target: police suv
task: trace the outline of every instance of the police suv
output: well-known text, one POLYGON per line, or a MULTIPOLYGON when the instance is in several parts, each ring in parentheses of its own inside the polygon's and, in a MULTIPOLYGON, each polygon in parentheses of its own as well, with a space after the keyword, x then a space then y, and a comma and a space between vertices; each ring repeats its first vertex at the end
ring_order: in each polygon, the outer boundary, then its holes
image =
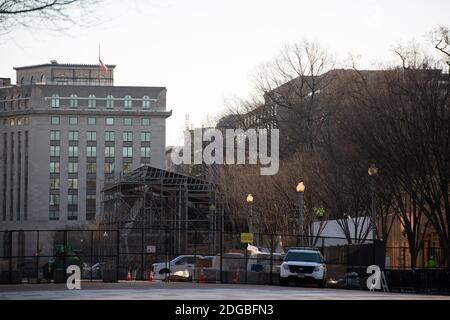
POLYGON ((289 284, 290 282, 303 283, 315 283, 320 287, 324 287, 326 284, 326 266, 325 261, 319 250, 315 248, 305 247, 298 248, 293 248, 289 249, 280 267, 280 285, 284 286, 289 284))

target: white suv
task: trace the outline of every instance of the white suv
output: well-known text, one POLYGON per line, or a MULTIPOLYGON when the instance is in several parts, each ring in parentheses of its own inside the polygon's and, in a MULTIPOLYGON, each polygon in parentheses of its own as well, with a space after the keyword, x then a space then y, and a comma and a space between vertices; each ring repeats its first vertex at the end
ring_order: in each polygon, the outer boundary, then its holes
POLYGON ((324 287, 326 284, 326 264, 319 250, 312 248, 293 248, 289 249, 280 267, 280 285, 284 286, 289 284, 289 282, 310 282, 318 284, 319 287, 324 287))
POLYGON ((187 271, 190 277, 192 277, 194 273, 196 262, 196 260, 202 259, 204 257, 197 255, 181 255, 168 262, 161 262, 152 264, 152 268, 154 273, 155 280, 163 280, 172 273, 179 271, 187 271))

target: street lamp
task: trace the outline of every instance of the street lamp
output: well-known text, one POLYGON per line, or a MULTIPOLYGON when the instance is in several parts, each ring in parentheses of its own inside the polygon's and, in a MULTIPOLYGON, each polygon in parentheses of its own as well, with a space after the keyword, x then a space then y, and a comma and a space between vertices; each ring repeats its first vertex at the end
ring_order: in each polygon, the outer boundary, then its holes
POLYGON ((303 205, 304 201, 303 196, 304 196, 305 186, 303 182, 301 182, 296 186, 296 190, 298 194, 298 205, 299 209, 298 222, 298 227, 299 229, 298 234, 303 238, 304 233, 303 218, 303 205))
POLYGON ((375 177, 378 173, 378 169, 375 164, 372 164, 368 169, 368 174, 371 178, 372 176, 371 183, 371 210, 372 230, 372 237, 374 242, 377 237, 376 226, 375 200, 375 183, 374 179, 375 177))
POLYGON ((253 201, 254 199, 252 194, 248 194, 246 198, 246 201, 249 207, 249 220, 248 218, 249 224, 249 232, 253 233, 253 224, 252 222, 253 218, 252 211, 253 201))

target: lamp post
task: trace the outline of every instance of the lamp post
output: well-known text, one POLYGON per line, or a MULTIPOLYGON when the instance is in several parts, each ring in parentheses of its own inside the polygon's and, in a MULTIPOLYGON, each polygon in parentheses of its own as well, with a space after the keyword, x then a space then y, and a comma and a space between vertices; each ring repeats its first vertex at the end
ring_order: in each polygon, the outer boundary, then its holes
MULTIPOLYGON (((304 234, 303 215, 303 206, 304 200, 303 195, 304 197, 305 186, 303 182, 301 182, 296 186, 296 190, 298 194, 298 205, 299 209, 298 218, 298 229, 299 227, 298 233, 302 238, 303 239, 304 234)), ((300 245, 303 245, 303 241, 301 241, 300 245)))
POLYGON ((249 219, 248 217, 249 225, 249 232, 252 233, 253 233, 253 201, 254 199, 252 194, 248 194, 246 200, 247 203, 249 208, 249 219))
POLYGON ((371 210, 372 230, 372 237, 374 242, 377 237, 376 227, 375 198, 375 183, 374 179, 375 177, 378 173, 378 168, 374 165, 376 164, 372 164, 368 169, 368 173, 371 178, 371 210))

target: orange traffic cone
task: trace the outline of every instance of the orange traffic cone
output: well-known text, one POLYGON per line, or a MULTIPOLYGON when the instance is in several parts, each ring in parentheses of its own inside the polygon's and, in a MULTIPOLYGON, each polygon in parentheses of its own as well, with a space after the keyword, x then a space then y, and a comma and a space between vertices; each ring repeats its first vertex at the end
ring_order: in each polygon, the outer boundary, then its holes
POLYGON ((205 283, 205 277, 203 269, 202 268, 198 279, 198 283, 205 283))
POLYGON ((132 279, 131 273, 129 270, 127 276, 127 281, 131 281, 132 279))
POLYGON ((149 274, 149 282, 153 282, 154 278, 154 273, 152 270, 149 274))

